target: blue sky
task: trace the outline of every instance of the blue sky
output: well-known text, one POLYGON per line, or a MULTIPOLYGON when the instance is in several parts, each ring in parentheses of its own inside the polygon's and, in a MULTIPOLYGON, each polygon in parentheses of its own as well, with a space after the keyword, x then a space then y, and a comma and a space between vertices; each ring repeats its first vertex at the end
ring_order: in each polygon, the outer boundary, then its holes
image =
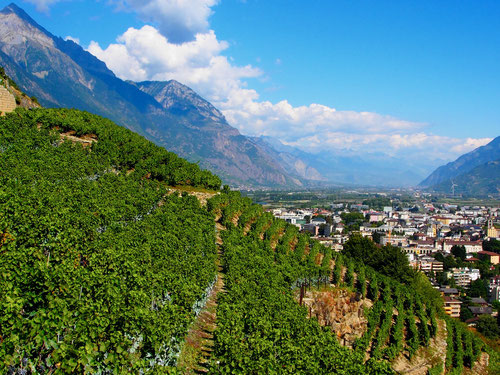
MULTIPOLYGON (((193 88, 221 109, 230 123, 245 134, 273 136, 288 144, 313 152, 350 153, 385 153, 393 157, 422 160, 431 165, 451 160, 499 135, 500 109, 500 1, 475 0, 409 1, 312 0, 307 2, 284 0, 108 0, 92 1, 68 0, 20 0, 16 2, 38 22, 55 35, 74 38, 84 47, 104 61, 120 78, 137 80, 154 79, 176 79, 193 88)), ((11 1, 0 1, 2 8, 11 1)))

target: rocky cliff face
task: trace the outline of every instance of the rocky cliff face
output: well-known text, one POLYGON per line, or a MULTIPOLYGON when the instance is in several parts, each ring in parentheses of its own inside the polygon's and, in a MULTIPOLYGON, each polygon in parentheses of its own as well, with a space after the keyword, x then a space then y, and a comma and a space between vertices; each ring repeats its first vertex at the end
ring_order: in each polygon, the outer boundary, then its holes
POLYGON ((238 131, 227 124, 226 120, 222 113, 211 104, 200 96, 193 90, 186 86, 174 80, 164 82, 158 81, 149 81, 134 83, 140 90, 152 96, 166 109, 171 112, 181 115, 188 116, 197 123, 211 123, 218 124, 219 127, 224 127, 234 135, 238 135, 238 131))
POLYGON ((294 178, 270 155, 248 138, 240 134, 237 129, 231 127, 219 111, 189 88, 175 81, 161 82, 144 82, 137 84, 120 80, 102 62, 73 42, 56 37, 40 26, 16 5, 12 4, 0 11, 0 64, 29 96, 36 96, 44 107, 67 107, 81 109, 107 117, 119 124, 137 132, 154 142, 220 175, 226 183, 242 186, 295 186, 301 182, 294 178))
POLYGON ((206 166, 222 176, 229 176, 240 185, 261 185, 290 186, 299 185, 300 181, 291 177, 276 159, 251 139, 240 134, 238 130, 230 126, 221 112, 191 89, 175 80, 164 82, 152 81, 133 83, 142 91, 150 95, 172 116, 177 116, 184 127, 182 132, 171 131, 170 134, 175 134, 175 142, 164 138, 160 132, 155 131, 150 134, 163 140, 171 150, 187 157, 190 161, 200 161, 201 165, 206 166))
POLYGON ((321 325, 329 327, 336 333, 341 345, 352 347, 353 343, 364 334, 367 328, 367 320, 364 314, 364 310, 369 308, 373 305, 371 301, 363 298, 357 293, 342 289, 333 289, 322 291, 307 291, 303 303, 309 309, 310 317, 316 317, 321 325))

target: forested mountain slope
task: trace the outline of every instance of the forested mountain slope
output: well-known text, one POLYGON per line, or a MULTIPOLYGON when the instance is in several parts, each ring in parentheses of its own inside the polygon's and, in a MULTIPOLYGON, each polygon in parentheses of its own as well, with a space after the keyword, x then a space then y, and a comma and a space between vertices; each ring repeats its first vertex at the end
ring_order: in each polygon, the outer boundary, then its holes
POLYGON ((355 236, 346 244, 344 253, 334 253, 298 230, 227 188, 220 189, 221 179, 108 120, 77 110, 45 109, 19 110, 0 119, 0 302, 0 373, 189 373, 206 372, 214 374, 251 373, 324 374, 392 374, 394 360, 413 358, 433 344, 436 336, 447 335, 447 352, 434 362, 426 361, 423 368, 438 372, 441 365, 450 373, 461 373, 465 367, 471 367, 482 354, 482 343, 462 324, 444 317, 439 296, 423 275, 410 270, 406 257, 396 247, 376 247, 371 240, 355 236), (350 347, 341 345, 334 327, 319 322, 319 310, 305 307, 299 294, 304 290, 321 292, 342 291, 372 307, 357 312, 366 319, 366 327, 350 347), (217 264, 224 275, 224 288, 217 288, 215 325, 210 351, 187 355, 185 340, 204 312, 206 301, 218 279, 217 264), (189 192, 204 192, 213 197, 203 206, 189 192))

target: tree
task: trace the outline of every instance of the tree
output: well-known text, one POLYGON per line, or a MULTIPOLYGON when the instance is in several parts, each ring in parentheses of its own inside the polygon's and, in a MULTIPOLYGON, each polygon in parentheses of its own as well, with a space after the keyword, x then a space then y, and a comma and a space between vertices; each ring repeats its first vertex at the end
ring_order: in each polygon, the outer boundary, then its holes
POLYGON ((480 297, 487 298, 488 296, 488 290, 487 281, 482 279, 479 279, 472 281, 469 287, 468 291, 468 295, 471 297, 480 297))
POLYGON ((465 246, 461 245, 453 245, 451 249, 451 253, 457 258, 460 258, 461 260, 465 260, 466 256, 466 251, 465 246))
POLYGON ((500 330, 498 326, 497 322, 492 316, 488 315, 480 315, 476 324, 476 329, 481 333, 488 338, 492 339, 496 339, 500 337, 500 330))
POLYGON ((367 265, 388 276, 393 277, 399 281, 408 284, 414 279, 415 271, 409 265, 407 256, 397 247, 389 245, 382 247, 377 247, 373 241, 360 235, 353 235, 344 245, 343 253, 357 260, 361 260, 367 265))
POLYGON ((464 322, 474 317, 473 313, 471 311, 466 304, 462 304, 461 306, 460 315, 460 320, 464 321, 464 322))
POLYGON ((372 237, 374 242, 380 244, 382 236, 382 234, 380 232, 376 231, 374 233, 373 231, 372 237))
POLYGON ((444 263, 444 259, 445 259, 444 255, 441 253, 439 252, 434 255, 435 260, 439 261, 444 263))
POLYGON ((448 278, 445 272, 437 272, 436 275, 436 282, 441 285, 446 285, 448 282, 448 278))
POLYGON ((449 270, 449 269, 457 267, 457 262, 453 255, 452 257, 451 255, 444 258, 443 266, 444 270, 449 270))
POLYGON ((483 250, 497 253, 500 253, 500 241, 495 239, 491 239, 487 241, 483 241, 482 246, 483 250))
POLYGON ((357 212, 354 212, 350 213, 343 213, 340 215, 342 220, 346 224, 346 228, 348 231, 359 230, 360 225, 363 223, 364 219, 365 219, 363 214, 357 212))

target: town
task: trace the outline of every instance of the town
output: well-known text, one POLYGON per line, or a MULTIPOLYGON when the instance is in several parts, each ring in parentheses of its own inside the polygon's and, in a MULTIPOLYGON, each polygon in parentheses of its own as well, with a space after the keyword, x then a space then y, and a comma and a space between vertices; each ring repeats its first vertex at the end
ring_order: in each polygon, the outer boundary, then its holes
POLYGON ((497 316, 500 303, 500 209, 498 204, 466 205, 439 203, 428 194, 422 194, 415 192, 412 199, 407 199, 405 203, 386 194, 370 194, 363 199, 348 199, 344 202, 325 204, 327 197, 321 197, 321 204, 308 209, 302 200, 296 205, 301 207, 296 209, 291 202, 282 207, 278 204, 267 204, 268 209, 275 216, 299 227, 302 232, 306 232, 326 246, 330 247, 336 251, 342 251, 344 243, 355 233, 370 238, 379 246, 391 245, 399 248, 407 255, 410 266, 426 274, 433 286, 442 293, 445 310, 450 316, 460 318, 470 325, 475 325, 478 320, 497 316))

